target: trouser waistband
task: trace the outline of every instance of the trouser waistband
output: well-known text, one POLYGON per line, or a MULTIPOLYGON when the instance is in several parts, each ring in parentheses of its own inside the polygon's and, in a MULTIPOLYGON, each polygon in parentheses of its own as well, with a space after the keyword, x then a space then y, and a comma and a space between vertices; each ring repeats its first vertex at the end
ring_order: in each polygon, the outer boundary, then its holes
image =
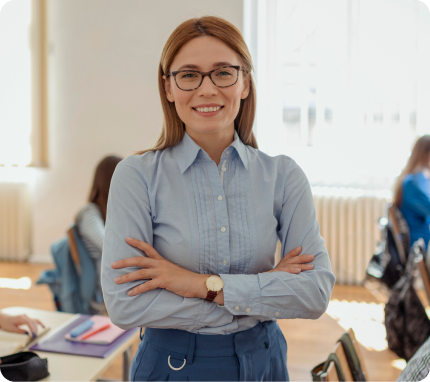
POLYGON ((145 328, 144 340, 160 348, 177 354, 178 358, 186 358, 187 364, 192 364, 194 356, 203 357, 240 356, 264 343, 269 347, 269 339, 275 335, 278 325, 275 321, 266 321, 256 325, 250 329, 236 333, 225 335, 208 335, 198 334, 176 329, 163 329, 145 328))

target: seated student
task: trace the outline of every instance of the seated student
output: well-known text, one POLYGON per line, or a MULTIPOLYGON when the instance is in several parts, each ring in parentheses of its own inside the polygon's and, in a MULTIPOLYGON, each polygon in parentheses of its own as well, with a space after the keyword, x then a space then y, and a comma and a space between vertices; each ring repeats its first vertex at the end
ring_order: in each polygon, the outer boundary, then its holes
POLYGON ((11 332, 27 334, 26 330, 19 327, 25 325, 30 329, 32 337, 35 337, 37 331, 37 325, 45 326, 39 320, 30 318, 28 316, 24 315, 13 316, 5 314, 0 312, 0 329, 11 332))
MULTIPOLYGON (((84 244, 94 262, 96 268, 97 274, 96 295, 102 297, 100 278, 101 261, 105 228, 105 223, 108 197, 110 184, 112 176, 117 165, 123 159, 116 156, 107 156, 100 161, 96 168, 94 176, 93 183, 89 199, 89 203, 82 208, 77 215, 76 220, 76 226, 84 244)), ((99 303, 103 301, 96 301, 99 303)))
POLYGON ((411 239, 411 247, 418 238, 423 238, 427 249, 430 238, 430 230, 429 226, 430 222, 430 135, 424 135, 416 141, 411 154, 407 163, 396 183, 394 193, 394 204, 399 207, 409 227, 411 239))

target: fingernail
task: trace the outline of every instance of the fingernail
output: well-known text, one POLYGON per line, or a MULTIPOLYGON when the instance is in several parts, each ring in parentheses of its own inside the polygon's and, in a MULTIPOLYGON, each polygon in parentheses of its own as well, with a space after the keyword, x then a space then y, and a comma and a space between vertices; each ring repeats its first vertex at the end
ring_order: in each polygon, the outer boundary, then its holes
POLYGON ((294 268, 295 271, 299 272, 302 270, 299 268, 294 268))
POLYGON ((36 336, 38 335, 34 332, 32 332, 33 339, 34 338, 38 337, 36 336))
POLYGON ((128 292, 128 295, 132 296, 132 294, 133 296, 135 292, 134 291, 134 290, 132 290, 128 292))
POLYGON ((122 277, 118 277, 113 280, 116 282, 117 282, 121 281, 122 277))
POLYGON ((112 268, 113 266, 117 266, 118 264, 118 262, 115 262, 111 263, 112 268))
POLYGON ((26 334, 28 335, 29 334, 26 330, 25 333, 26 334))

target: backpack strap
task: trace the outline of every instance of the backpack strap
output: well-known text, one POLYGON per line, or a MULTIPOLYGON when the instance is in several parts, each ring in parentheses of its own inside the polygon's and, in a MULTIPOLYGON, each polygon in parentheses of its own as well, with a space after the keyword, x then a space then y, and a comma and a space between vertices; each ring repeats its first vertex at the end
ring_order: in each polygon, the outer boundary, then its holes
POLYGON ((330 364, 334 362, 335 366, 339 379, 339 381, 343 382, 346 381, 343 371, 341 367, 340 362, 336 354, 335 353, 331 353, 325 362, 321 363, 313 368, 311 372, 312 376, 312 381, 317 382, 323 381, 322 380, 321 375, 327 371, 330 365, 330 364))
POLYGON ((348 333, 344 333, 338 341, 341 342, 346 355, 347 361, 355 381, 367 381, 363 373, 359 358, 354 347, 352 340, 348 333))

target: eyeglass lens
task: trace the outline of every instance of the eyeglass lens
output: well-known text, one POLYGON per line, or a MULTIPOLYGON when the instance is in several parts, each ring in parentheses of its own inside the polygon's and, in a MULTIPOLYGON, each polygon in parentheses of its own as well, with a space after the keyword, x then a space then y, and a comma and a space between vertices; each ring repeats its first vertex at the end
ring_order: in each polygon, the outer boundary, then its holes
MULTIPOLYGON (((211 75, 211 79, 215 85, 221 87, 225 87, 233 85, 237 80, 238 75, 238 71, 236 68, 228 67, 226 68, 221 68, 215 71, 211 75)), ((180 71, 176 76, 176 80, 178 87, 184 90, 191 90, 197 88, 200 84, 202 80, 202 75, 199 73, 191 71, 180 71)))

